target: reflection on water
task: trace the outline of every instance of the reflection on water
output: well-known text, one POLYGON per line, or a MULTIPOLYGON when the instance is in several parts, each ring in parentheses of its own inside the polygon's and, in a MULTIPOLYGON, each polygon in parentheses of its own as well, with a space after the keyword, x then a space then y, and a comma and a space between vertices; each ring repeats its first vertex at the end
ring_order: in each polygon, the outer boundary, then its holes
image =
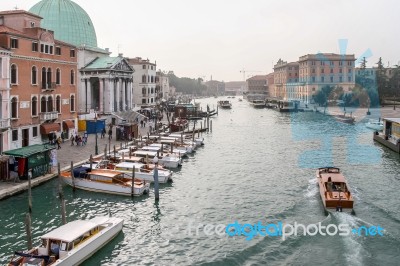
MULTIPOLYGON (((398 171, 400 164, 399 156, 372 141, 372 135, 361 122, 353 126, 339 124, 328 117, 313 113, 282 114, 272 110, 251 108, 246 101, 240 102, 233 98, 233 108, 229 110, 219 110, 219 115, 213 119, 213 133, 204 135, 205 146, 198 149, 195 155, 187 158, 181 170, 173 172, 174 183, 160 186, 160 202, 155 202, 153 192, 148 196, 135 198, 87 192, 78 190, 73 194, 71 187, 64 187, 69 222, 75 219, 86 219, 110 213, 125 220, 123 232, 83 265, 135 265, 170 264, 174 265, 203 264, 229 265, 256 264, 281 265, 338 265, 395 265, 399 259, 400 233, 400 214, 398 193, 400 186, 398 171), (242 237, 226 237, 188 234, 188 224, 228 224, 235 221, 254 224, 259 221, 266 223, 282 221, 308 224, 321 222, 338 224, 344 222, 354 225, 380 225, 387 230, 382 238, 352 237, 296 236, 283 241, 279 238, 259 236, 248 242, 242 237), (333 214, 325 216, 315 180, 315 168, 332 164, 341 168, 348 181, 355 199, 356 216, 333 214), (350 148, 356 146, 356 151, 350 148)), ((26 245, 24 222, 27 205, 27 192, 0 202, 0 249, 1 263, 5 263, 14 250, 23 249, 26 245)), ((54 180, 33 189, 33 210, 32 219, 34 244, 38 244, 39 236, 61 224, 60 203, 57 197, 57 181, 54 180)), ((205 103, 216 106, 216 98, 200 100, 205 110, 205 103)))

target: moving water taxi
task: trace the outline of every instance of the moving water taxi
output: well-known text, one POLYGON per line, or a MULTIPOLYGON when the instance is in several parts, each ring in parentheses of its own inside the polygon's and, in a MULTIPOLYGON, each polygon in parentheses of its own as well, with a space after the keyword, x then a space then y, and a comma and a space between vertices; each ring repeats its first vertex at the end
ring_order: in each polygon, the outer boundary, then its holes
POLYGON ((25 266, 60 265, 68 266, 80 264, 105 245, 110 241, 122 230, 123 224, 123 219, 114 217, 99 216, 89 220, 75 220, 59 227, 47 233, 41 237, 41 245, 28 251, 15 252, 15 253, 8 265, 11 266, 25 266))
POLYGON ((223 109, 231 109, 232 107, 232 103, 228 100, 220 100, 222 101, 218 101, 218 106, 223 109))
POLYGON ((347 183, 339 168, 333 167, 323 167, 325 168, 320 168, 316 171, 316 175, 319 187, 321 198, 323 202, 324 206, 326 210, 335 210, 339 212, 348 211, 354 213, 353 207, 354 201, 353 197, 350 191, 347 183))

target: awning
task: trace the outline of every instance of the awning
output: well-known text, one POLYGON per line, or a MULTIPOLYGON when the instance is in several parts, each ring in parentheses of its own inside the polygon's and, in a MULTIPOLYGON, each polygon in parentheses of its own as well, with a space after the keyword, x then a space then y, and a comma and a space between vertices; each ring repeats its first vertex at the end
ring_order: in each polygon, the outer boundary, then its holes
POLYGON ((74 122, 71 120, 66 120, 64 121, 63 122, 63 129, 70 128, 75 128, 74 122))
POLYGON ((60 130, 60 125, 56 123, 50 123, 46 124, 41 124, 40 127, 40 133, 42 134, 46 134, 46 135, 52 132, 59 132, 60 130))
POLYGON ((23 147, 18 149, 10 150, 3 152, 4 154, 13 156, 25 158, 35 154, 44 152, 55 148, 54 146, 45 144, 45 145, 40 144, 36 144, 34 145, 23 147))

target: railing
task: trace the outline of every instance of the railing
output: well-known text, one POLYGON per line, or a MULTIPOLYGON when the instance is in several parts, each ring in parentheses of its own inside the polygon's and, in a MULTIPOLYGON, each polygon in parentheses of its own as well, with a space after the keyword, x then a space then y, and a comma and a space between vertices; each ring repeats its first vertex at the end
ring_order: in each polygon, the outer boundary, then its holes
POLYGON ((52 90, 56 89, 56 82, 53 82, 49 83, 43 83, 41 84, 41 88, 44 90, 52 90))
POLYGON ((9 128, 10 126, 10 120, 8 119, 0 119, 0 128, 2 129, 9 128))
POLYGON ((48 112, 40 113, 40 120, 53 120, 58 119, 58 111, 54 111, 52 112, 48 112))

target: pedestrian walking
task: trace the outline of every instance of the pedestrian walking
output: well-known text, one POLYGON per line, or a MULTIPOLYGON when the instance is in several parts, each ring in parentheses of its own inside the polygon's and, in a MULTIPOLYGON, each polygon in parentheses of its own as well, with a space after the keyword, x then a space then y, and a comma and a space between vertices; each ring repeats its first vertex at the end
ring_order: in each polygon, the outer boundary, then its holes
POLYGON ((82 146, 87 144, 87 137, 85 136, 83 136, 82 141, 82 146))
POLYGON ((57 149, 61 149, 61 145, 60 145, 62 142, 62 140, 60 136, 59 136, 56 141, 57 143, 57 149))
POLYGON ((105 126, 102 130, 101 134, 101 138, 105 138, 106 131, 105 126))
POLYGON ((143 129, 143 120, 142 121, 141 119, 140 124, 143 129))
POLYGON ((71 146, 74 146, 74 139, 75 139, 73 135, 72 134, 70 138, 71 142, 71 146))
POLYGON ((108 132, 109 138, 110 141, 112 138, 112 129, 110 128, 108 132))

